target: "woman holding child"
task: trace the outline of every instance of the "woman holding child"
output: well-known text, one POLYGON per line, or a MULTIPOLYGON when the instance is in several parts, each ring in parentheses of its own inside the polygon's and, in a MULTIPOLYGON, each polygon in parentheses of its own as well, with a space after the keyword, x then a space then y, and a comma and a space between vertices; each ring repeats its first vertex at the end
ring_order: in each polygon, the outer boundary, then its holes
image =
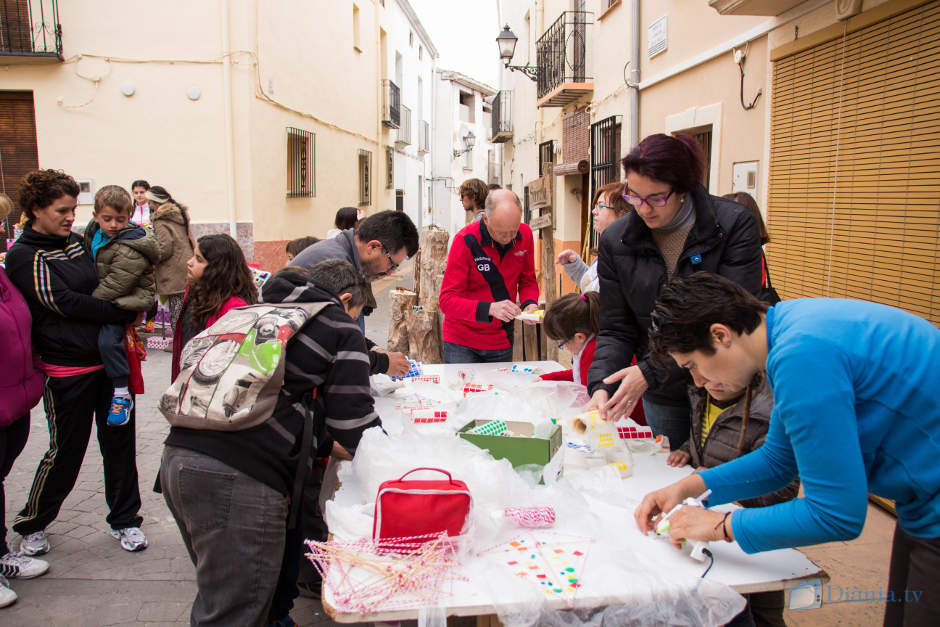
POLYGON ((105 493, 110 512, 107 518, 112 534, 129 551, 146 547, 146 539, 138 527, 141 523, 133 408, 126 429, 106 427, 114 388, 103 367, 98 344, 100 325, 107 323, 129 324, 138 315, 91 295, 99 284, 94 263, 84 249, 82 237, 72 232, 79 186, 70 175, 54 170, 39 170, 26 174, 19 201, 27 220, 23 234, 11 248, 6 257, 6 269, 10 279, 26 299, 32 318, 32 340, 45 372, 43 399, 50 435, 50 448, 40 461, 27 502, 14 520, 13 529, 24 536, 19 548, 22 555, 32 556, 48 552, 50 547, 44 528, 55 519, 61 506, 75 484, 88 443, 93 419, 97 425, 97 435, 104 465, 105 493))

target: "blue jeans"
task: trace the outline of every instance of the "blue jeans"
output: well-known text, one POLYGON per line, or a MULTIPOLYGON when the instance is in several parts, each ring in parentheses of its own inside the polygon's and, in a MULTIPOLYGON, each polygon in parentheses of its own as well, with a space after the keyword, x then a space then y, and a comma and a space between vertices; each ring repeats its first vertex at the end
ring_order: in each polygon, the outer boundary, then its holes
POLYGON ((643 405, 646 419, 654 435, 666 435, 669 439, 671 450, 677 450, 679 446, 689 439, 691 424, 691 408, 689 404, 682 406, 673 406, 656 403, 643 399, 643 405))
POLYGON ((445 364, 470 363, 483 363, 506 362, 512 361, 512 347, 501 349, 490 350, 486 349, 476 349, 466 346, 447 342, 443 342, 443 356, 445 364))
POLYGON ((177 523, 187 550, 195 566, 198 591, 191 610, 191 625, 266 625, 284 553, 287 497, 276 490, 212 457, 196 451, 166 445, 163 455, 160 475, 164 498, 177 523))

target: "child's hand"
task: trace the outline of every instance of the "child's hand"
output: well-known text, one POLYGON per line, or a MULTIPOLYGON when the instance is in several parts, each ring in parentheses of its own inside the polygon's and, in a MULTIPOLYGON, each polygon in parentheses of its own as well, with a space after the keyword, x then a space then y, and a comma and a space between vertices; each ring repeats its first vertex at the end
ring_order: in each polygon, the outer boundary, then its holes
POLYGON ((339 460, 352 460, 353 458, 347 450, 340 445, 334 441, 332 447, 331 456, 339 460))
POLYGON ((670 453, 667 459, 667 465, 671 466, 680 467, 684 466, 689 463, 691 457, 690 453, 680 450, 675 450, 670 453))
POLYGON ((390 376, 403 376, 410 370, 410 362, 408 362, 407 358, 402 352, 392 352, 387 354, 389 359, 389 366, 386 373, 390 376))
POLYGON ((566 249, 559 253, 556 257, 555 264, 560 265, 571 263, 579 259, 579 255, 574 251, 570 249, 566 249))

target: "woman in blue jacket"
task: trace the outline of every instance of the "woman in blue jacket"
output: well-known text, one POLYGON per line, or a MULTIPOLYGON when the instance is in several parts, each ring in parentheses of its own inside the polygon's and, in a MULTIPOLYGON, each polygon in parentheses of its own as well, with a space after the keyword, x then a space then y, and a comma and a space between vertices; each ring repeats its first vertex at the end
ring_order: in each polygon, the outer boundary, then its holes
POLYGON ((863 301, 836 299, 802 299, 786 301, 769 308, 726 278, 702 273, 673 280, 663 291, 653 311, 650 341, 656 355, 668 356, 690 371, 696 383, 744 384, 765 368, 776 400, 764 446, 732 462, 694 474, 646 496, 634 515, 642 532, 651 529, 653 518, 685 499, 710 489, 709 506, 749 498, 780 489, 798 475, 804 486, 805 497, 768 507, 743 509, 727 515, 699 508, 684 508, 671 517, 671 540, 736 540, 747 553, 856 538, 864 527, 869 492, 895 501, 898 518, 890 563, 885 625, 940 625, 940 432, 940 403, 936 394, 940 375, 940 331, 924 319, 898 309, 863 301), (904 591, 920 591, 918 602, 909 602, 904 591))

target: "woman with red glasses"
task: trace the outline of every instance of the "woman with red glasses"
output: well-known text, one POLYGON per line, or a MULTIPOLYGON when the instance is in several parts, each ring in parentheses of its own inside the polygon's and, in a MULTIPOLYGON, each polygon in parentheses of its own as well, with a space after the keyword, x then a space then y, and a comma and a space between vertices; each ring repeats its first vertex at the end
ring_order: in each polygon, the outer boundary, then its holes
POLYGON ((748 209, 711 194, 701 185, 705 164, 703 151, 695 138, 684 133, 674 137, 658 133, 645 138, 621 161, 627 178, 622 198, 635 209, 606 229, 600 240, 597 269, 601 296, 600 328, 595 356, 588 377, 588 389, 592 397, 589 407, 598 409, 610 420, 630 413, 642 399, 647 421, 655 433, 667 435, 674 451, 689 437, 691 409, 687 389, 691 379, 679 367, 663 368, 649 360, 648 334, 651 312, 663 286, 670 278, 704 270, 725 276, 756 295, 761 285, 761 249, 758 225, 748 209), (638 364, 630 366, 630 358, 636 353, 638 364))

